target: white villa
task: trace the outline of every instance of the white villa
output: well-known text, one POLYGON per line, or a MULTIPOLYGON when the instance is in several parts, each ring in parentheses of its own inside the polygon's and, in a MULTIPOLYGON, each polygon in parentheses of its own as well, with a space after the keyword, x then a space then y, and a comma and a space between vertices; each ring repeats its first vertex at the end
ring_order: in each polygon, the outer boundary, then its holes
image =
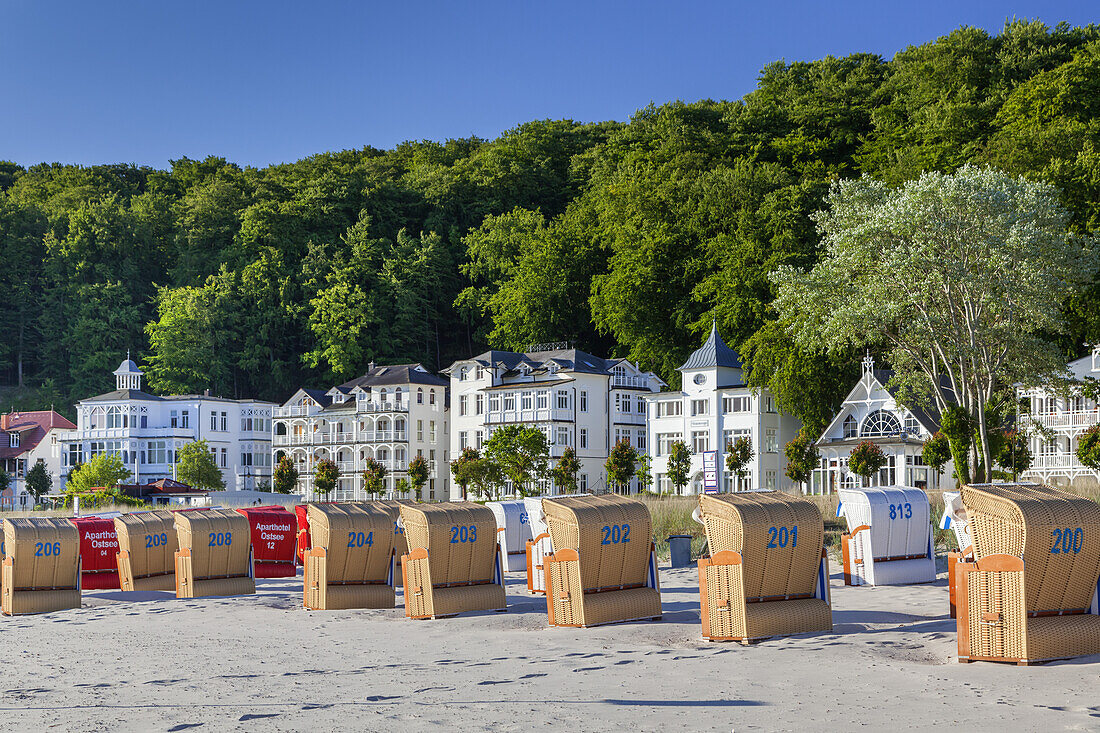
POLYGON ((888 386, 893 373, 887 370, 875 370, 873 357, 864 358, 861 378, 845 399, 840 410, 817 442, 822 464, 813 474, 809 492, 816 494, 830 494, 840 488, 862 486, 862 478, 848 471, 847 462, 853 448, 866 439, 881 447, 889 462, 869 483, 875 486, 908 486, 931 490, 954 487, 953 464, 949 461, 940 475, 924 464, 922 456, 923 443, 939 429, 939 413, 901 406, 888 386))
MULTIPOLYGON (((536 346, 526 353, 492 350, 453 364, 443 372, 449 375, 454 414, 450 442, 451 454, 458 456, 465 447, 481 448, 493 431, 503 426, 521 424, 539 428, 547 437, 552 462, 561 456, 567 446, 574 449, 581 465, 578 475, 579 490, 596 493, 608 491, 605 465, 611 446, 624 439, 641 453, 646 453, 646 426, 645 395, 658 391, 664 383, 651 372, 644 372, 626 359, 604 359, 559 343, 536 346)), ((546 478, 540 488, 545 492, 554 489, 552 481, 546 478)), ((452 499, 460 498, 461 487, 452 486, 452 499)), ((637 490, 636 480, 631 480, 631 491, 637 490)))
POLYGON ((340 501, 364 500, 370 498, 363 489, 362 472, 369 457, 379 461, 388 469, 385 495, 393 498, 396 481, 407 477, 408 462, 415 456, 423 456, 429 463, 430 475, 421 497, 424 501, 445 500, 449 497, 448 424, 448 401, 447 380, 431 373, 419 364, 377 366, 372 363, 365 375, 325 391, 301 388, 281 406, 275 409, 273 444, 275 463, 284 455, 294 461, 306 500, 314 500, 313 470, 319 461, 329 459, 336 463, 340 474, 335 490, 325 498, 340 501))
POLYGON ((669 450, 676 441, 684 441, 692 453, 688 484, 683 488, 686 493, 772 489, 797 489, 796 485, 785 477, 786 460, 782 451, 784 445, 796 436, 802 424, 797 418, 779 412, 774 397, 765 388, 755 392, 745 384, 740 358, 722 339, 714 324, 706 342, 680 367, 682 391, 647 395, 649 424, 648 429, 652 471, 656 487, 663 491, 674 491, 667 474, 669 450), (754 453, 744 479, 740 480, 725 468, 725 447, 738 437, 749 437, 754 453))
POLYGON ((190 442, 206 440, 216 464, 221 470, 228 490, 251 490, 271 482, 271 420, 273 403, 255 400, 240 400, 202 395, 180 395, 156 396, 142 391, 142 373, 128 357, 115 372, 116 390, 80 401, 77 405, 77 429, 59 434, 62 473, 67 475, 72 468, 98 455, 114 453, 120 455, 126 468, 132 472, 130 484, 147 484, 157 480, 174 478, 178 451, 190 442))
MULTIPOLYGON (((1051 389, 1019 390, 1019 397, 1030 400, 1030 415, 1021 415, 1021 425, 1028 434, 1032 460, 1029 470, 1023 473, 1024 480, 1033 480, 1058 486, 1095 487, 1100 481, 1100 473, 1081 464, 1076 455, 1079 436, 1090 427, 1100 423, 1100 408, 1095 401, 1079 394, 1058 395, 1051 389), (1053 434, 1054 438, 1048 441, 1035 429, 1035 425, 1053 434)), ((1100 346, 1095 346, 1090 355, 1069 363, 1068 368, 1074 381, 1083 385, 1087 379, 1100 379, 1100 346)))

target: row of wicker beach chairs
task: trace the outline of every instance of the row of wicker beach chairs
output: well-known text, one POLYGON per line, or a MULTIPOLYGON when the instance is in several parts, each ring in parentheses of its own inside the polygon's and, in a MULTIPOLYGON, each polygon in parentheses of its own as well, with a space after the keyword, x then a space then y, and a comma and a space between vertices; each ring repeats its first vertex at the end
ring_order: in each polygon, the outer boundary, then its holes
MULTIPOLYGON (((294 515, 281 507, 138 512, 108 518, 64 519, 15 518, 4 520, 2 608, 9 615, 80 607, 81 587, 176 591, 177 598, 254 594, 256 577, 294 577, 296 559, 303 567, 303 605, 310 609, 395 608, 397 582, 403 586, 405 616, 419 619, 506 609, 505 572, 526 570, 528 591, 545 594, 549 625, 580 627, 661 617, 661 598, 650 514, 645 503, 628 497, 579 495, 527 499, 519 502, 422 504, 393 501, 312 504, 296 507, 294 515)), ((947 494, 944 525, 954 527, 961 548, 949 561, 952 608, 957 611, 959 659, 1032 663, 1100 653, 1100 504, 1033 483, 965 486, 959 495, 947 494)), ((833 630, 824 523, 815 503, 779 491, 700 496, 695 516, 704 526, 709 554, 698 561, 702 634, 706 639, 750 642, 770 637, 833 630)), ((928 496, 921 490, 900 488, 842 490, 840 510, 850 528, 841 541, 844 581, 851 586, 932 582, 936 577, 928 496)))

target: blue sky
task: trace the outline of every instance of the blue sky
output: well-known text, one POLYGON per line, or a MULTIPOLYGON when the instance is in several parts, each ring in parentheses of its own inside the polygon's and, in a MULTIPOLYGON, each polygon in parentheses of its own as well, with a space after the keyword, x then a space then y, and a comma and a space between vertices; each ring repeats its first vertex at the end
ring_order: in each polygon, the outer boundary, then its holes
POLYGON ((1093 1, 871 0, 822 2, 742 1, 526 2, 260 2, 251 0, 106 2, 31 0, 0 0, 0 157, 23 164, 128 162, 165 167, 171 158, 219 155, 248 166, 290 161, 318 152, 371 145, 386 148, 404 140, 495 135, 530 119, 623 120, 652 101, 739 98, 754 87, 759 69, 776 59, 804 60, 868 50, 889 57, 907 45, 923 43, 966 24, 997 32, 1012 16, 1081 25, 1100 21, 1100 5, 1093 1))

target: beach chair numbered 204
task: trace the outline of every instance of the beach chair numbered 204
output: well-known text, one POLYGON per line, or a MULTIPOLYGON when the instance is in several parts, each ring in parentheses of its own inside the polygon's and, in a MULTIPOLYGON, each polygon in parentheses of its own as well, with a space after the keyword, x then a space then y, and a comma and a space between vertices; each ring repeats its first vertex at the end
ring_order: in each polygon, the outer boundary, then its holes
POLYGON ((652 538, 652 522, 647 506, 639 500, 617 495, 602 496, 564 496, 543 499, 543 510, 555 553, 544 558, 544 574, 549 622, 552 626, 584 627, 637 620, 659 620, 662 614, 659 584, 652 538))
POLYGON ((909 487, 874 487, 840 489, 838 515, 844 516, 850 532, 842 536, 842 552, 844 580, 846 585, 898 585, 935 582, 936 570, 928 495, 923 490, 909 487))
POLYGON ((313 504, 308 507, 312 546, 307 552, 303 579, 304 587, 303 605, 312 610, 368 608, 393 608, 395 604, 392 558, 393 538, 393 521, 385 509, 365 503, 350 504, 313 504))
POLYGON ((1023 665, 1100 653, 1100 610, 1097 596, 1100 571, 1100 505, 1079 496, 1036 484, 989 484, 962 487, 962 496, 970 522, 975 560, 957 564, 956 572, 957 593, 958 655, 960 663, 981 660, 1012 662, 1023 665))
POLYGON ((502 561, 496 537, 496 521, 490 509, 472 502, 404 505, 400 507, 401 521, 410 552, 401 558, 406 616, 419 619, 444 617, 466 612, 506 609, 502 561))
POLYGON ((823 519, 816 505, 806 499, 777 492, 748 492, 743 494, 699 495, 699 510, 712 556, 699 561, 702 627, 704 638, 715 640, 749 642, 769 637, 832 630, 832 621, 828 582, 828 561, 823 547, 824 529, 823 519))

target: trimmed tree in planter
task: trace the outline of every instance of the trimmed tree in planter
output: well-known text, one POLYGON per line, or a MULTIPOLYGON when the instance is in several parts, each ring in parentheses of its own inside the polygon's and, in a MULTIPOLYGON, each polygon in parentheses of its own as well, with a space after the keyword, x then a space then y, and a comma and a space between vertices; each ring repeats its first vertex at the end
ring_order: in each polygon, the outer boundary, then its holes
POLYGON ((747 473, 748 464, 752 461, 754 454, 751 438, 744 436, 740 436, 728 443, 725 450, 725 465, 728 471, 737 476, 739 485, 747 473))
POLYGON ((423 487, 428 481, 430 470, 428 462, 423 457, 418 455, 409 462, 407 470, 409 480, 412 485, 415 492, 415 497, 417 501, 422 501, 422 491, 423 487))
POLYGON ((282 456, 279 460, 275 468, 273 475, 273 488, 276 493, 285 494, 289 494, 293 492, 297 485, 299 473, 291 459, 286 456, 282 456))
POLYGON ((335 487, 339 477, 339 470, 335 463, 329 459, 323 459, 316 465, 314 479, 314 492, 323 496, 327 496, 335 487))
POLYGON ((863 440, 852 451, 849 457, 848 465, 851 472, 862 477, 864 486, 868 485, 868 479, 887 464, 887 458, 879 446, 868 440, 863 440))
POLYGON ((688 482, 691 465, 691 452, 684 441, 676 441, 671 445, 667 464, 667 475, 674 488, 674 493, 678 495, 688 482))
POLYGON ((574 493, 578 487, 578 480, 577 476, 581 466, 572 447, 566 447, 557 463, 551 471, 551 476, 558 491, 562 493, 574 493))
POLYGON ((805 486, 809 481, 815 468, 820 464, 820 455, 813 441, 804 426, 799 432, 795 439, 786 444, 784 451, 787 462, 785 474, 788 478, 805 486))
POLYGON ((613 447, 605 464, 609 483, 613 484, 617 492, 624 487, 628 487, 631 478, 634 474, 638 458, 638 453, 627 440, 620 440, 613 447))
POLYGON ((1094 470, 1100 470, 1100 425, 1094 425, 1089 428, 1079 437, 1078 446, 1076 453, 1078 460, 1085 466, 1094 470))
POLYGON ((385 479, 388 471, 384 464, 371 457, 364 460, 364 469, 362 473, 365 491, 370 494, 380 496, 385 492, 385 479))

